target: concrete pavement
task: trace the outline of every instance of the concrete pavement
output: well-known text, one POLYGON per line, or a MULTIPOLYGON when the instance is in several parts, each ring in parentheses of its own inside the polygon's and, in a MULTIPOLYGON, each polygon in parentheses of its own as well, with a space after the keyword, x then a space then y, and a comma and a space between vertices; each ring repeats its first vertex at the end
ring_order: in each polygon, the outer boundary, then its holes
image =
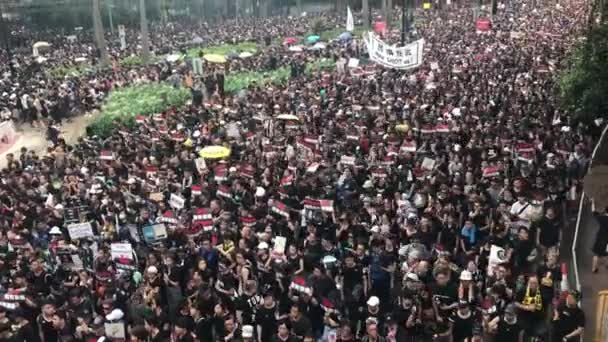
POLYGON ((591 273, 593 252, 591 250, 594 243, 598 227, 597 221, 592 215, 590 204, 586 203, 583 208, 576 252, 578 269, 582 295, 583 296, 581 304, 586 316, 586 325, 584 342, 592 342, 595 332, 596 308, 598 297, 597 295, 599 291, 608 289, 608 263, 600 264, 599 272, 595 274, 591 273))

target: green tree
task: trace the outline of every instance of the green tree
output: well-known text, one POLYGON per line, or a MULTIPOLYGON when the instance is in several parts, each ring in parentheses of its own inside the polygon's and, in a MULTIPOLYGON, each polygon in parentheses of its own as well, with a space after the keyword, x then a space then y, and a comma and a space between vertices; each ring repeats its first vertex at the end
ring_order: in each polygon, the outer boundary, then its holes
POLYGON ((567 63, 568 67, 562 72, 559 85, 561 105, 564 109, 573 113, 576 120, 589 121, 599 117, 608 118, 608 71, 608 25, 603 24, 590 29, 586 40, 582 41, 572 52, 567 63))

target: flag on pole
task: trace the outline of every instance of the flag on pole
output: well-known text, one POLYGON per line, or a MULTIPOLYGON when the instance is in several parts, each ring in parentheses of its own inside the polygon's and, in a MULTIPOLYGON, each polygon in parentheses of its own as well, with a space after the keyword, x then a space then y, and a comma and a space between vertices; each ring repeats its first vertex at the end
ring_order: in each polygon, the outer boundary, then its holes
POLYGON ((352 12, 349 6, 347 8, 347 17, 346 30, 350 32, 353 32, 354 30, 354 20, 352 12))

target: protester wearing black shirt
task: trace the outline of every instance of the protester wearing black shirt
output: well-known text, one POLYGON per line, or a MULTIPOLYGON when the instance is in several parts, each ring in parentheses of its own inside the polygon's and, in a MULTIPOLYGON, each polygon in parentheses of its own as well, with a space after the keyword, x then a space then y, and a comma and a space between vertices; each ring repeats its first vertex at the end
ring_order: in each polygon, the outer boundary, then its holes
POLYGON ((553 321, 554 330, 553 341, 559 342, 560 341, 574 341, 583 336, 585 325, 585 314, 578 306, 574 294, 569 293, 566 299, 565 305, 561 305, 554 310, 553 321))
POLYGON ((524 334, 523 327, 519 324, 516 309, 513 304, 509 304, 505 309, 503 315, 496 316, 493 320, 489 322, 488 330, 493 336, 493 341, 498 342, 523 342, 524 334))
POLYGON ((475 325, 477 322, 477 317, 475 313, 471 309, 469 303, 465 302, 460 302, 456 311, 450 316, 449 320, 451 327, 452 334, 454 341, 458 342, 462 342, 466 340, 471 340, 475 334, 475 325))

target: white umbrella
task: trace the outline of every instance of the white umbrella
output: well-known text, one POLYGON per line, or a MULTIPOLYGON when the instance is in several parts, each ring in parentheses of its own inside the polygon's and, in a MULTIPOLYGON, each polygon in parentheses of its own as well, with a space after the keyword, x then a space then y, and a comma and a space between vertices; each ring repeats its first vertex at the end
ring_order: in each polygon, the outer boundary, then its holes
POLYGON ((171 54, 166 57, 166 60, 169 62, 174 62, 178 61, 181 57, 181 55, 179 54, 171 54))
POLYGON ((38 49, 42 48, 46 48, 50 47, 50 44, 48 42, 40 41, 35 43, 34 42, 33 48, 38 49))
POLYGON ((239 54, 239 58, 243 59, 248 58, 253 56, 253 53, 246 51, 244 52, 243 52, 239 54))
POLYGON ((304 49, 300 46, 291 46, 293 47, 289 47, 289 51, 294 52, 302 52, 303 50, 304 49))
POLYGON ((326 44, 322 42, 319 42, 315 44, 309 49, 314 50, 322 50, 327 48, 327 46, 326 44))

